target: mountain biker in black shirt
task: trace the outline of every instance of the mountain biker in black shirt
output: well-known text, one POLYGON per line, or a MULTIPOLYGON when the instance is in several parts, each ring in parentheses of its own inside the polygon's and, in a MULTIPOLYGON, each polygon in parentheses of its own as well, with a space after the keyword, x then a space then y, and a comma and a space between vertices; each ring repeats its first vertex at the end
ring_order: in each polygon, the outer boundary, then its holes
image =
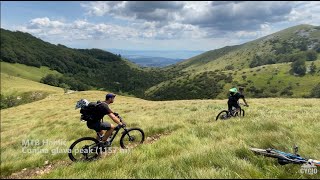
POLYGON ((229 115, 230 115, 232 111, 232 107, 235 107, 236 109, 235 113, 240 111, 239 99, 242 98, 245 104, 245 106, 249 106, 246 101, 244 96, 243 93, 244 88, 242 87, 240 87, 238 92, 237 88, 232 88, 228 91, 230 92, 228 102, 228 107, 229 115))
MULTIPOLYGON (((120 121, 120 120, 109 107, 109 104, 113 103, 116 95, 111 93, 110 93, 106 95, 106 97, 105 101, 100 102, 100 103, 97 107, 97 112, 96 112, 98 119, 97 117, 97 121, 93 121, 93 122, 88 121, 87 124, 88 128, 95 130, 98 133, 103 137, 102 141, 105 142, 106 142, 108 138, 112 133, 115 128, 116 127, 112 124, 108 122, 103 122, 101 121, 105 115, 108 115, 114 122, 123 127, 125 126, 125 124, 121 122, 120 121)), ((99 137, 96 138, 99 139, 99 137)))

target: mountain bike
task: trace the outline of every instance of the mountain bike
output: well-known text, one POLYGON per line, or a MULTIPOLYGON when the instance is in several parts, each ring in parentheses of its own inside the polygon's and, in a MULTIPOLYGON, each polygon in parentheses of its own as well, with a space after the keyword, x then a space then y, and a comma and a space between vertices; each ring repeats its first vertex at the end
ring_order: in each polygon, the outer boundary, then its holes
POLYGON ((318 160, 310 159, 301 157, 298 153, 298 146, 294 146, 294 154, 290 153, 288 153, 272 148, 264 149, 254 148, 250 148, 250 150, 254 152, 256 154, 274 158, 278 159, 278 163, 281 165, 292 164, 306 164, 306 163, 315 165, 316 166, 320 166, 320 161, 318 160))
MULTIPOLYGON (((125 127, 118 125, 114 130, 112 135, 111 136, 110 143, 111 144, 107 145, 101 140, 103 139, 103 135, 101 136, 98 132, 97 134, 99 138, 99 141, 95 138, 91 137, 84 137, 77 140, 70 146, 68 153, 69 158, 73 161, 91 161, 96 159, 100 157, 101 153, 101 152, 105 152, 111 145, 116 136, 120 130, 121 129, 123 129, 122 135, 120 139, 120 145, 122 149, 134 148, 138 145, 143 143, 145 139, 145 135, 143 130, 139 128, 130 128, 128 129, 125 127)), ((121 120, 119 121, 123 122, 123 120, 118 113, 113 113, 121 120)))
POLYGON ((236 108, 234 107, 232 107, 231 114, 228 110, 224 110, 220 112, 219 113, 216 117, 216 122, 219 118, 221 120, 225 120, 230 118, 233 117, 238 117, 245 116, 245 112, 241 107, 241 105, 246 106, 245 104, 239 103, 240 109, 240 111, 238 112, 236 112, 236 108))

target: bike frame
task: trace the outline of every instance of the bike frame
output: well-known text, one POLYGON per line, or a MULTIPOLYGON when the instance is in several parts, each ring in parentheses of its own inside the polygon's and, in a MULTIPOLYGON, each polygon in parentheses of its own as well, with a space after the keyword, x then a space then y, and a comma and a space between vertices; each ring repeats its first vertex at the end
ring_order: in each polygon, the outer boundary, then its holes
MULTIPOLYGON (((139 131, 141 134, 142 140, 141 138, 140 144, 142 144, 145 136, 143 130, 139 128, 131 128, 127 129, 126 126, 121 125, 119 125, 113 130, 112 134, 107 138, 110 139, 108 144, 102 141, 104 136, 97 132, 97 139, 92 137, 83 137, 75 141, 69 148, 70 151, 68 153, 69 158, 73 161, 84 160, 89 161, 98 157, 99 157, 100 152, 104 152, 108 150, 115 138, 118 134, 120 130, 121 129, 125 129, 124 130, 120 139, 120 144, 121 148, 126 149, 128 148, 124 145, 124 138, 128 136, 129 137, 129 141, 135 141, 135 136, 128 133, 132 131, 135 132, 139 131), (84 142, 82 141, 93 141, 93 143, 86 143, 86 145, 80 145, 79 149, 81 154, 83 155, 85 159, 81 158, 75 158, 74 154, 72 151, 76 145, 80 142, 84 142), (95 153, 93 155, 91 158, 91 153, 95 153), (90 157, 88 156, 90 153, 90 157)), ((125 125, 125 123, 119 115, 120 114, 114 113, 120 120, 120 122, 121 122, 125 125)))
MULTIPOLYGON (((231 110, 231 114, 229 114, 233 117, 237 117, 235 116, 236 112, 237 109, 235 108, 231 110)), ((239 112, 238 112, 241 117, 242 110, 243 110, 240 103, 239 105, 240 109, 239 107, 239 112)), ((229 111, 229 113, 230 113, 230 112, 229 111)))
MULTIPOLYGON (((110 142, 111 145, 112 143, 119 131, 120 131, 121 127, 118 126, 114 129, 110 142)), ((105 135, 101 136, 97 131, 97 135, 99 136, 99 142, 102 142, 102 140, 104 136, 105 135)), ((120 120, 120 122, 123 122, 121 117, 119 115, 117 116, 120 120)), ((123 129, 125 130, 121 133, 128 131, 127 130, 125 127, 123 129)))
MULTIPOLYGON (((121 127, 117 126, 114 130, 111 138, 110 143, 112 143, 119 131, 120 131, 121 127)), ((100 135, 98 132, 97 134, 99 137, 99 142, 102 142, 102 140, 104 136, 100 136, 100 135)), ((123 128, 125 131, 123 131, 124 133, 126 130, 126 128, 123 128)))
POLYGON ((288 161, 288 163, 302 164, 307 163, 314 163, 315 166, 320 166, 320 161, 311 159, 304 158, 299 156, 298 154, 294 154, 281 151, 276 149, 271 148, 269 149, 261 149, 259 150, 264 150, 268 153, 270 153, 273 155, 263 153, 263 155, 279 159, 288 161))
POLYGON ((306 161, 308 160, 297 155, 291 153, 287 153, 279 150, 273 149, 271 150, 277 153, 286 157, 286 158, 295 159, 296 159, 300 161, 306 161))
POLYGON ((297 163, 306 163, 311 162, 315 164, 316 166, 320 166, 320 161, 316 160, 303 158, 298 155, 284 152, 279 150, 273 149, 271 149, 277 153, 279 153, 279 154, 284 156, 285 158, 285 160, 289 160, 297 163))

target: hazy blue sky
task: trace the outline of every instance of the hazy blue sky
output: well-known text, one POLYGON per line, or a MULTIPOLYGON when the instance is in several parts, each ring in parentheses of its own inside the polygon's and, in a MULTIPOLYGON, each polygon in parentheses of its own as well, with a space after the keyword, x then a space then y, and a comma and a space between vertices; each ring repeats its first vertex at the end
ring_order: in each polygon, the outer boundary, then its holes
POLYGON ((95 48, 108 49, 112 48, 132 50, 199 50, 206 51, 230 45, 240 44, 269 34, 288 27, 300 24, 320 25, 320 2, 312 1, 303 2, 267 1, 263 2, 229 1, 204 1, 198 2, 184 1, 122 1, 88 2, 84 1, 74 2, 70 1, 60 2, 22 2, 1 1, 1 28, 28 32, 37 37, 54 44, 60 43, 73 48, 95 48))

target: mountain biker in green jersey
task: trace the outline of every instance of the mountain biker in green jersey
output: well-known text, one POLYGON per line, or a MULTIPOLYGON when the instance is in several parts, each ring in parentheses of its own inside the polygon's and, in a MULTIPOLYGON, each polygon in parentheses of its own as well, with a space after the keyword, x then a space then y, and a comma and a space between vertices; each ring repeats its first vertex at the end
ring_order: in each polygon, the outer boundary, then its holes
POLYGON ((235 113, 240 111, 239 99, 242 98, 245 104, 245 106, 250 106, 247 103, 243 94, 244 88, 242 87, 240 87, 238 92, 237 88, 231 88, 229 91, 228 106, 229 115, 231 115, 232 109, 232 107, 235 107, 236 108, 236 112, 235 113))

